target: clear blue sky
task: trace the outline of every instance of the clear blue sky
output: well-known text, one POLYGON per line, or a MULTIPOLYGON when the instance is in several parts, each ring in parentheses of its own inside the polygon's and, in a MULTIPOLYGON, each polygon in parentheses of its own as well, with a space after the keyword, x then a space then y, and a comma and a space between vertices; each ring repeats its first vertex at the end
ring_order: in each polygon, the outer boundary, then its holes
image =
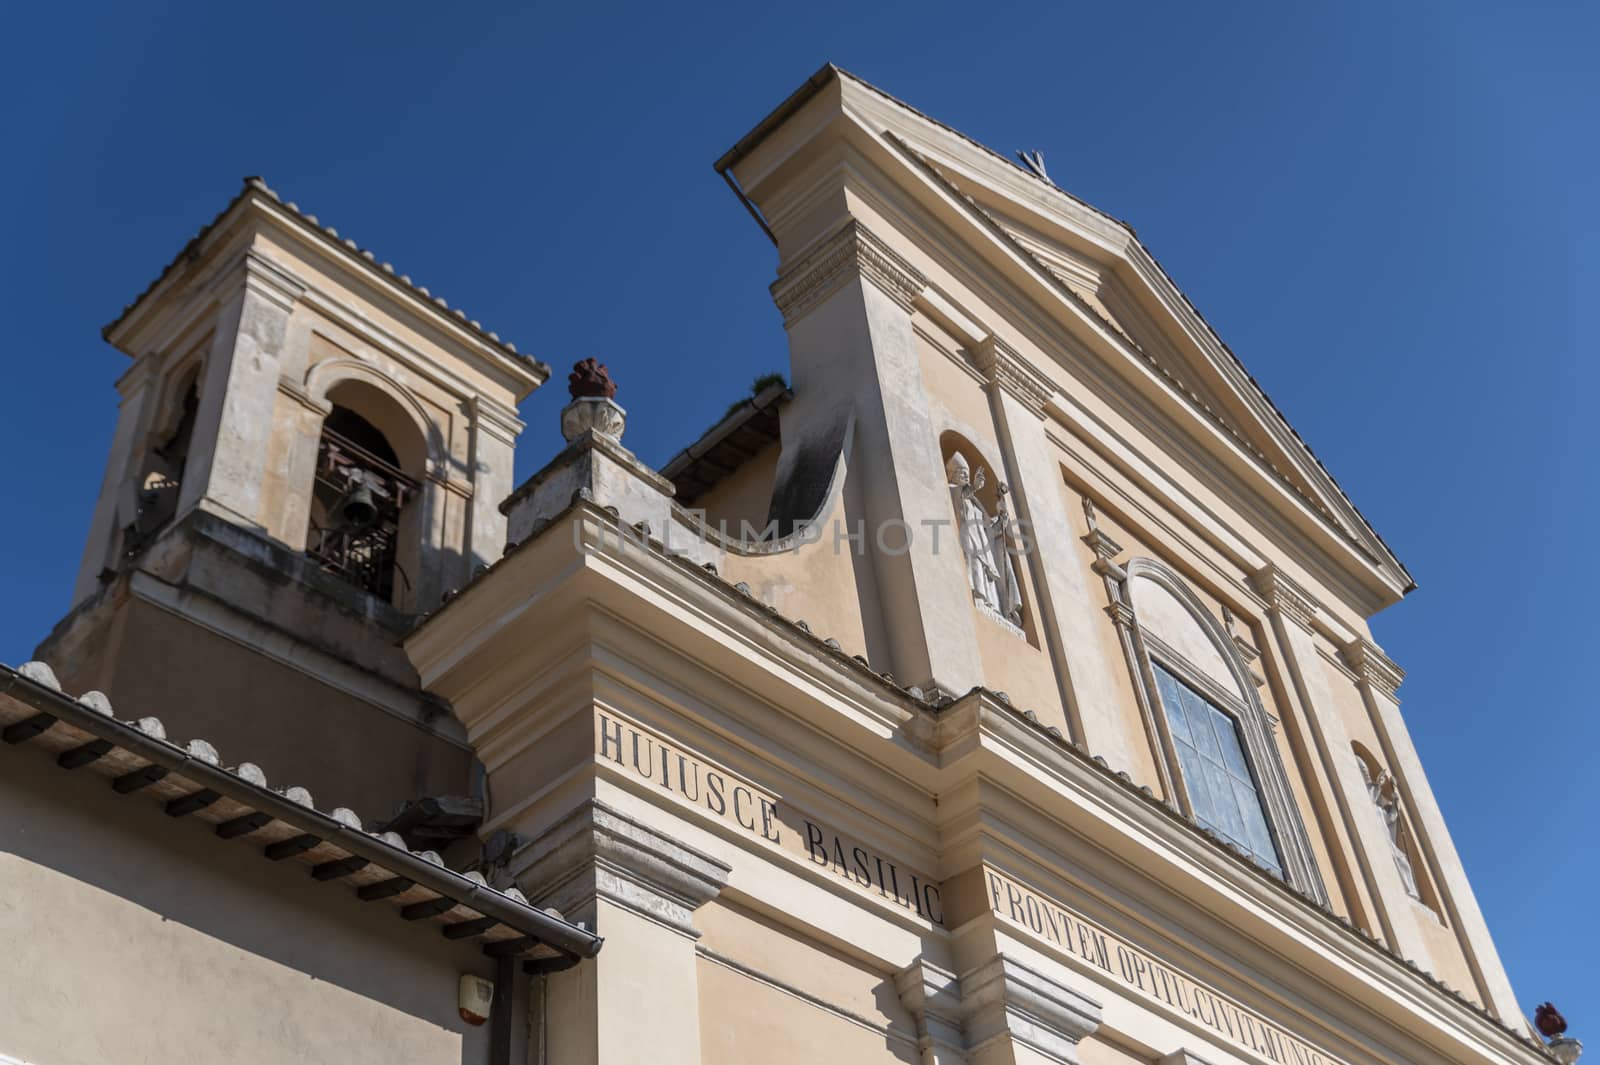
MULTIPOLYGON (((114 379, 126 366, 97 333, 252 173, 558 370, 592 354, 612 367, 630 414, 629 444, 658 464, 711 423, 760 371, 787 369, 785 334, 767 295, 775 253, 711 168, 712 160, 828 59, 997 149, 1040 148, 1062 187, 1130 222, 1415 573, 1421 590, 1374 621, 1376 638, 1411 674, 1402 691, 1407 718, 1524 1008, 1554 997, 1580 1035, 1600 1046, 1594 772, 1597 745, 1594 418, 1597 378, 1597 174, 1600 170, 1600 8, 1591 5, 1373 4, 931 4, 552 5, 154 4, 10 5, 0 44, 0 348, 9 382, 0 443, 13 458, 9 514, 0 533, 0 661, 20 662, 65 609, 115 417, 114 379)), ((553 453, 563 388, 555 382, 525 405, 519 476, 553 453)))

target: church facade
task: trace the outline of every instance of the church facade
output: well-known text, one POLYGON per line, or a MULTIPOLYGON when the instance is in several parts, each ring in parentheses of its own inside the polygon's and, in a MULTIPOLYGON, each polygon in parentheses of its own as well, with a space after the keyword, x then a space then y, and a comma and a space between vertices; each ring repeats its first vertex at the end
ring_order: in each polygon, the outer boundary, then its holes
POLYGON ((31 812, 0 832, 1 943, 12 958, 0 1007, 0 1059, 54 1065, 183 1052, 244 1061, 1019 1065, 1350 1065, 1572 1061, 1578 1044, 1538 1038, 1512 990, 1400 714, 1401 669, 1372 639, 1367 620, 1412 589, 1410 574, 1128 227, 1055 187, 1036 157, 1019 166, 831 65, 785 101, 716 163, 771 241, 791 368, 657 470, 626 448, 627 386, 590 359, 569 374, 563 449, 519 487, 511 478, 518 405, 553 372, 253 179, 105 332, 133 360, 71 610, 26 665, 0 678, 7 807, 31 812))

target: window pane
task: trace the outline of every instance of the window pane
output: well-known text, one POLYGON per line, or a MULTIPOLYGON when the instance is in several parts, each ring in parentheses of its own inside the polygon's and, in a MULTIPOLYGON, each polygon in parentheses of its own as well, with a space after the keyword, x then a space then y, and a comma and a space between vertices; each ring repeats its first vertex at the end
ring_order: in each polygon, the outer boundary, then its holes
POLYGON ((1249 845, 1243 816, 1233 792, 1231 777, 1221 764, 1207 759, 1205 765, 1208 786, 1216 802, 1218 819, 1217 830, 1247 850, 1249 845))
POLYGON ((1175 678, 1157 666, 1153 671, 1156 679, 1159 698, 1175 741, 1193 744, 1191 734, 1182 706, 1182 689, 1175 678))
POLYGON ((1275 849, 1255 792, 1247 783, 1234 781, 1234 794, 1247 823, 1248 848, 1262 863, 1279 872, 1275 849))
POLYGON ((1209 757, 1220 762, 1222 757, 1210 720, 1212 711, 1208 703, 1185 686, 1182 690, 1183 702, 1196 748, 1209 757))
POLYGON ((1256 862, 1281 877, 1282 871, 1242 740, 1239 723, 1230 713, 1210 701, 1158 664, 1152 664, 1160 699, 1178 756, 1178 769, 1196 821, 1247 851, 1256 862))
POLYGON ((1237 725, 1231 716, 1219 710, 1211 708, 1211 724, 1217 738, 1223 761, 1231 773, 1247 782, 1251 781, 1251 775, 1243 753, 1237 725))
POLYGON ((1186 743, 1176 743, 1179 757, 1180 770, 1196 819, 1208 826, 1215 824, 1215 804, 1203 768, 1204 760, 1186 743))

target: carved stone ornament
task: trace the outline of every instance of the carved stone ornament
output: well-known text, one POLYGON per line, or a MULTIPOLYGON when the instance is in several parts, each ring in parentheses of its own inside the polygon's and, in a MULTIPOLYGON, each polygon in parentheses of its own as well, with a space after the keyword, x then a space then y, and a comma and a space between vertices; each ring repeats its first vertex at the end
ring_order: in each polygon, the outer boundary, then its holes
POLYGON ((770 291, 786 323, 792 323, 823 302, 848 282, 858 277, 871 283, 905 309, 910 309, 916 297, 927 285, 927 278, 906 260, 858 221, 852 219, 839 230, 789 265, 782 268, 770 291))
POLYGON ((1022 604, 1016 572, 1004 535, 1008 518, 1003 504, 1007 486, 999 485, 999 511, 992 519, 985 511, 976 494, 985 486, 985 472, 981 465, 974 474, 964 457, 957 451, 948 461, 946 471, 957 519, 958 534, 967 566, 968 579, 975 600, 984 608, 1015 626, 1021 626, 1022 604))
POLYGON ((592 432, 619 442, 625 429, 626 410, 611 399, 603 397, 579 397, 561 411, 561 431, 564 439, 570 443, 587 432, 592 432))
POLYGON ((1009 1040, 1028 1047, 1052 1062, 1069 1063, 1078 1062, 1077 1043, 1098 1029, 1101 1018, 1100 1003, 1003 953, 960 977, 962 1024, 967 1050, 975 1056, 997 1040, 1009 1040))
POLYGON ((595 398, 614 399, 617 389, 616 383, 610 378, 607 367, 591 357, 578 361, 569 375, 568 385, 570 397, 575 400, 581 398, 595 398))
POLYGON ((1019 354, 991 334, 979 344, 973 354, 977 367, 989 380, 991 384, 1014 397, 1028 410, 1038 417, 1043 417, 1046 404, 1056 390, 1054 383, 1019 354))
POLYGON ((694 910, 716 896, 727 882, 731 868, 721 861, 670 838, 597 800, 588 801, 513 854, 509 869, 529 899, 596 927, 596 900, 603 899, 689 937, 698 939, 699 933, 691 921, 694 910))

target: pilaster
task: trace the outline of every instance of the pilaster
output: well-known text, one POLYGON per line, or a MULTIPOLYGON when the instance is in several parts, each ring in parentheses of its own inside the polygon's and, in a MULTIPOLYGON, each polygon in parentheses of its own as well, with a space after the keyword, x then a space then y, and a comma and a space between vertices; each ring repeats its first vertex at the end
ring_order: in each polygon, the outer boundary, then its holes
POLYGON ((1372 809, 1366 786, 1359 773, 1350 736, 1317 648, 1313 623, 1319 610, 1311 596, 1279 569, 1269 564, 1252 576, 1252 584, 1265 601, 1308 730, 1312 736, 1376 914, 1379 929, 1385 942, 1405 959, 1426 958, 1425 947, 1411 914, 1397 906, 1409 899, 1393 862, 1385 832, 1372 809))
POLYGON ((1412 814, 1417 830, 1418 842, 1435 877, 1441 899, 1478 986, 1477 991, 1486 1007, 1508 1024, 1516 1024, 1522 1013, 1442 814, 1401 715, 1397 692, 1405 672, 1372 643, 1359 637, 1344 647, 1341 655, 1357 674, 1361 694, 1404 807, 1412 814))
POLYGON ((981 673, 969 587, 961 571, 960 551, 940 550, 953 544, 949 495, 922 378, 912 321, 914 296, 927 284, 919 271, 856 218, 846 217, 833 232, 781 268, 772 290, 789 334, 795 400, 782 411, 783 441, 770 516, 787 530, 815 515, 825 485, 842 452, 849 454, 847 497, 861 502, 849 515, 850 529, 832 530, 837 549, 853 551, 863 560, 875 602, 862 603, 880 647, 868 647, 874 668, 889 670, 904 683, 959 692, 981 682, 981 673))
POLYGON ((960 980, 954 973, 920 958, 895 975, 895 987, 902 1003, 913 1018, 916 1026, 921 1065, 966 1065, 965 1042, 962 1029, 960 980))
POLYGON ((716 896, 726 883, 731 868, 595 800, 588 800, 512 856, 511 871, 528 897, 600 932, 608 941, 598 957, 547 979, 549 1060, 600 1065, 630 1065, 646 1059, 657 1065, 699 1065, 701 1058, 700 1015, 694 910, 716 896))
POLYGON ((462 579, 470 578, 470 571, 480 566, 493 564, 501 555, 506 541, 506 520, 498 505, 514 488, 514 450, 516 441, 524 426, 513 409, 480 395, 471 398, 470 407, 472 429, 470 447, 473 492, 467 524, 467 556, 470 561, 469 571, 462 579))
POLYGON ((152 408, 157 400, 153 360, 140 360, 118 381, 121 396, 117 423, 73 594, 73 606, 90 597, 100 588, 100 573, 114 563, 111 553, 119 531, 132 519, 137 505, 131 502, 138 488, 132 482, 135 475, 133 464, 139 456, 141 442, 147 433, 152 408))
POLYGON ((1018 1050, 1025 1047, 1051 1062, 1077 1063, 1077 1043, 1098 1029, 1101 1015, 1100 1003, 1007 955, 999 954, 988 962, 962 975, 960 980, 962 1020, 971 1065, 1010 1065, 1030 1059, 1018 1050))
POLYGON ((1069 511, 1060 466, 1044 430, 1045 406, 1055 386, 1000 339, 991 334, 975 349, 976 363, 989 379, 988 393, 1015 506, 1028 546, 1026 561, 1032 575, 1041 630, 1055 665, 1070 739, 1108 757, 1118 769, 1130 768, 1132 760, 1115 717, 1120 700, 1113 679, 1114 664, 1106 660, 1094 629, 1099 622, 1087 605, 1092 601, 1088 578, 1071 546, 1075 530, 1069 511))
POLYGON ((217 295, 221 307, 203 379, 189 464, 178 506, 179 515, 198 505, 246 527, 264 529, 261 510, 281 370, 279 362, 288 333, 289 316, 305 288, 294 276, 253 251, 246 251, 230 276, 232 290, 224 289, 217 295))
POLYGON ((700 936, 692 922, 693 911, 717 895, 726 883, 730 868, 720 861, 684 845, 599 801, 591 798, 516 853, 510 867, 528 898, 558 909, 571 920, 582 921, 603 932, 597 909, 601 902, 629 911, 693 941, 700 936))
POLYGON ((1077 1044, 1100 1027, 1100 1003, 1002 951, 958 976, 921 958, 895 975, 895 986, 902 1003, 915 1020, 922 1065, 1017 1065, 1036 1062, 1077 1063, 1077 1044))

